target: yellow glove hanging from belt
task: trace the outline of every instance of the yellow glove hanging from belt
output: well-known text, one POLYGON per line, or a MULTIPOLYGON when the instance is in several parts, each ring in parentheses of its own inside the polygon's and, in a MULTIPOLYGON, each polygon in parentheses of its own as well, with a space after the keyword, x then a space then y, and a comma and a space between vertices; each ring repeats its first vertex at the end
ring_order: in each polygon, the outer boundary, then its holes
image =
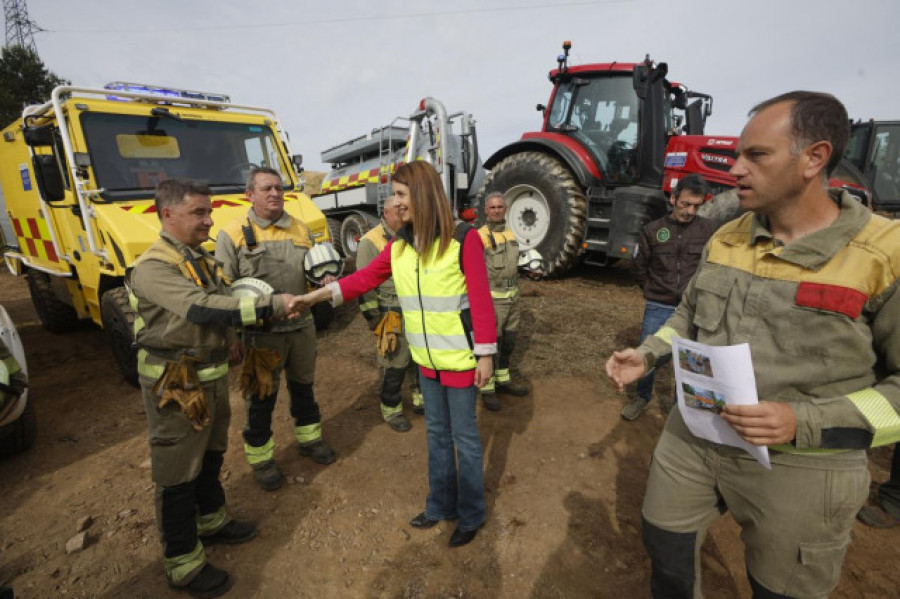
POLYGON ((281 357, 279 351, 261 348, 251 347, 247 350, 241 373, 241 387, 246 397, 253 397, 260 399, 267 397, 275 391, 274 386, 273 373, 280 361, 281 357))
POLYGON ((199 431, 209 424, 210 420, 208 401, 199 382, 196 371, 196 358, 183 354, 177 362, 167 362, 162 375, 157 381, 153 388, 154 395, 162 396, 157 406, 161 409, 173 401, 177 403, 195 430, 199 431))
POLYGON ((392 311, 388 311, 382 318, 373 333, 376 339, 377 349, 380 355, 383 356, 394 353, 397 349, 399 341, 399 337, 402 333, 402 319, 399 313, 392 311))

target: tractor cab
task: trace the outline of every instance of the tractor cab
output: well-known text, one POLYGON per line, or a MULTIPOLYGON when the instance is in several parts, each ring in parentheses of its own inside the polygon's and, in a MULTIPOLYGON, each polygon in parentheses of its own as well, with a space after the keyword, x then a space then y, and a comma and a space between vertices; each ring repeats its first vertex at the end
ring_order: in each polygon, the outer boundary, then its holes
POLYGON ((596 73, 585 73, 579 76, 569 72, 558 77, 544 131, 570 136, 588 151, 597 164, 605 180, 614 183, 627 184, 636 183, 638 179, 638 162, 639 102, 632 86, 631 65, 615 65, 626 69, 596 73))
POLYGON ((638 63, 602 63, 568 66, 570 42, 566 41, 549 78, 553 85, 549 103, 536 105, 543 117, 541 130, 524 133, 520 139, 501 148, 485 161, 485 168, 492 170, 479 197, 481 214, 487 193, 498 191, 503 193, 508 205, 506 221, 523 249, 536 249, 547 261, 549 275, 563 273, 579 259, 586 263, 602 265, 617 259, 633 257, 642 228, 647 223, 666 214, 668 188, 685 172, 702 172, 707 179, 728 184, 728 165, 733 162, 735 140, 703 137, 706 118, 711 114, 712 98, 667 80, 667 63, 655 63, 648 58, 638 63), (691 147, 672 150, 673 144, 691 140, 691 147))
POLYGON ((604 185, 613 186, 642 184, 654 187, 660 187, 664 151, 668 138, 679 133, 702 135, 706 119, 711 113, 712 100, 710 96, 691 91, 666 79, 667 63, 656 64, 647 57, 642 63, 610 63, 568 66, 568 55, 572 44, 566 41, 563 46, 564 53, 557 58, 558 68, 550 72, 549 77, 554 86, 549 109, 539 106, 545 113, 544 132, 562 135, 570 138, 587 152, 596 165, 604 185))

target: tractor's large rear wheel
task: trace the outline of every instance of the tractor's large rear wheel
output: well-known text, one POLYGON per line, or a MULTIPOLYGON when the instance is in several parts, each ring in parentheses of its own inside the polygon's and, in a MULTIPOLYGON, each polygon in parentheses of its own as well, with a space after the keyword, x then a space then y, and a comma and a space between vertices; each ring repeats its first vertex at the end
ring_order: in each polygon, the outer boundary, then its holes
POLYGON ((584 191, 570 171, 557 158, 538 152, 523 152, 506 157, 492 169, 478 197, 480 221, 484 219, 485 198, 490 192, 499 191, 504 194, 508 208, 506 218, 507 224, 516 236, 521 248, 538 250, 548 266, 548 275, 560 275, 573 265, 579 253, 585 230, 586 205, 584 191))

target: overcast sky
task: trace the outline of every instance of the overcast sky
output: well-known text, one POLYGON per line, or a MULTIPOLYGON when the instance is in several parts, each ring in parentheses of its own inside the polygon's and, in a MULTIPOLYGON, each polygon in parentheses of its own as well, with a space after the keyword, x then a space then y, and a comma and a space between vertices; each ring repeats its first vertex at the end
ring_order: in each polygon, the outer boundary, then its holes
POLYGON ((899 119, 900 0, 683 0, 608 0, 602 1, 501 0, 419 1, 383 0, 270 0, 263 2, 220 0, 166 0, 135 2, 124 0, 28 0, 29 17, 45 31, 35 35, 38 52, 49 69, 76 85, 98 87, 110 81, 123 80, 227 93, 234 102, 274 108, 289 133, 294 152, 303 153, 307 169, 324 170, 319 152, 412 112, 423 96, 439 98, 450 112, 467 111, 476 117, 482 158, 541 125, 534 105, 547 102, 551 88, 546 76, 567 38, 573 42, 571 64, 618 61, 639 62, 648 52, 654 60, 669 63, 669 79, 714 96, 716 103, 706 133, 739 135, 747 110, 758 101, 792 89, 824 90, 838 95, 854 118, 899 119))

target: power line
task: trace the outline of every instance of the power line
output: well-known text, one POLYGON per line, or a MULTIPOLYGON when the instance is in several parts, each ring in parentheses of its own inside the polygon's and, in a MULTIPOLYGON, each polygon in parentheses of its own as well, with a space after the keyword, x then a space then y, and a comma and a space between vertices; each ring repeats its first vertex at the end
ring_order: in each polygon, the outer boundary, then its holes
POLYGON ((52 33, 75 33, 79 34, 92 33, 126 33, 130 34, 141 33, 184 32, 261 29, 266 29, 316 25, 343 24, 354 22, 384 21, 425 18, 430 17, 493 13, 557 8, 578 7, 608 4, 632 3, 636 0, 587 0, 581 1, 563 2, 504 7, 465 9, 388 15, 350 16, 312 20, 283 21, 262 23, 245 23, 233 25, 177 26, 170 25, 147 28, 119 29, 111 32, 109 28, 97 29, 38 29, 52 33))

